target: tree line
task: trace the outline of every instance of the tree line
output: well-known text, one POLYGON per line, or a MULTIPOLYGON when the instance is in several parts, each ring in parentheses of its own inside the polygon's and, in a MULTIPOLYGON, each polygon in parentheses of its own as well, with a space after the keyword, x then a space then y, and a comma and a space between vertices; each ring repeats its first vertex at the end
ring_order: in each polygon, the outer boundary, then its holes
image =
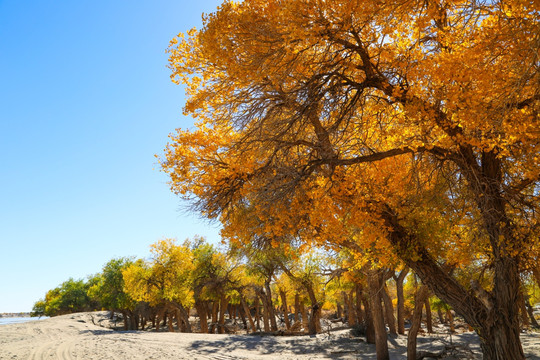
MULTIPOLYGON (((368 263, 358 267, 353 254, 344 250, 338 253, 320 249, 303 254, 290 248, 266 246, 262 243, 240 248, 230 244, 228 251, 219 251, 201 237, 179 243, 174 239, 163 239, 150 246, 151 255, 145 260, 126 257, 112 259, 104 265, 101 272, 90 276, 85 280, 69 279, 56 288, 48 291, 45 298, 35 302, 32 316, 54 316, 81 311, 110 310, 112 319, 115 313, 120 314, 125 330, 164 329, 169 331, 215 333, 230 333, 242 329, 249 333, 261 332, 271 334, 317 334, 325 330, 320 319, 324 316, 330 322, 341 323, 354 328, 356 334, 364 335, 368 343, 376 343, 376 325, 386 326, 390 334, 405 334, 405 321, 411 323, 408 333, 409 351, 414 354, 423 313, 427 332, 433 332, 433 314, 437 314, 438 323, 447 325, 449 331, 454 331, 454 313, 450 306, 433 295, 406 266, 378 269, 375 276, 368 263)), ((522 327, 539 326, 532 312, 531 301, 540 300, 540 294, 530 280, 522 282, 522 327)), ((467 280, 476 269, 470 268, 460 271, 459 276, 467 280)))

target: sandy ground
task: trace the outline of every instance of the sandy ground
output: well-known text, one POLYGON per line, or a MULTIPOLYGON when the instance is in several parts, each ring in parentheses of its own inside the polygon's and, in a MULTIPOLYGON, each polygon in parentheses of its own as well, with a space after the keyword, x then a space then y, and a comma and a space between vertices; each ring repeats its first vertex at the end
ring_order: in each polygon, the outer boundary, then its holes
MULTIPOLYGON (((44 320, 25 323, 0 326, 0 359, 94 359, 98 360, 113 359, 121 360, 152 359, 214 359, 218 360, 235 359, 297 359, 301 360, 316 359, 376 359, 374 345, 367 344, 360 338, 351 337, 348 330, 329 331, 315 336, 276 336, 189 334, 184 333, 116 331, 100 326, 105 324, 106 312, 97 312, 66 315, 44 320)), ((442 334, 418 337, 419 351, 428 351, 439 353, 448 347, 445 359, 481 359, 477 336, 471 332, 457 335, 442 334)), ((540 360, 540 333, 523 333, 522 342, 528 359, 540 360)), ((406 336, 389 338, 390 359, 406 359, 406 336)))

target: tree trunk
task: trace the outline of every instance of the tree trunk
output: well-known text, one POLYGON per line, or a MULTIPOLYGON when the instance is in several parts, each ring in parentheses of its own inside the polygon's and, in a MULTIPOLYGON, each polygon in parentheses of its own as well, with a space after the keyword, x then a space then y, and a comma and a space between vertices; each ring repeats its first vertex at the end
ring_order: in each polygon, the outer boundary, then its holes
POLYGON ((296 292, 295 295, 295 302, 294 309, 295 307, 294 317, 295 323, 299 321, 300 321, 300 296, 298 292, 296 292))
POLYGON ((201 333, 208 333, 208 326, 207 317, 206 304, 205 304, 200 300, 195 303, 195 306, 200 322, 201 333))
POLYGON ((380 292, 382 289, 382 285, 380 281, 379 270, 370 270, 368 274, 368 284, 371 309, 375 332, 375 341, 377 357, 377 360, 389 360, 389 356, 387 340, 387 335, 384 320, 383 309, 381 303, 381 297, 380 292))
POLYGON ((309 323, 308 327, 310 336, 321 332, 321 326, 320 322, 321 310, 320 305, 317 300, 315 294, 314 290, 310 283, 306 283, 305 286, 309 296, 311 304, 311 311, 309 323))
POLYGON ((271 330, 272 331, 277 331, 277 325, 276 318, 273 305, 271 288, 270 287, 270 281, 265 281, 266 300, 268 304, 268 315, 270 320, 271 330))
POLYGON ((259 297, 256 295, 254 299, 255 312, 256 322, 256 326, 257 330, 259 330, 261 329, 260 324, 260 316, 261 318, 260 310, 260 306, 259 297))
POLYGON ((338 319, 342 319, 342 309, 341 305, 338 300, 337 304, 337 308, 336 311, 337 311, 336 315, 338 319))
POLYGON ((481 345, 485 360, 512 359, 524 359, 524 355, 519 338, 519 311, 518 298, 520 282, 517 261, 507 255, 508 249, 503 247, 506 243, 512 241, 507 229, 500 228, 505 224, 510 224, 504 217, 505 211, 503 200, 492 195, 478 200, 482 202, 492 203, 490 205, 480 204, 486 232, 489 236, 494 260, 493 261, 494 286, 489 299, 485 301, 467 290, 441 268, 437 262, 411 233, 400 224, 396 214, 388 207, 382 214, 389 229, 390 242, 395 246, 398 253, 405 254, 412 248, 416 248, 416 256, 412 258, 408 256, 403 256, 403 260, 410 266, 426 285, 442 300, 454 308, 456 312, 463 316, 466 322, 474 327, 481 340, 481 345))
POLYGON ((216 300, 215 299, 212 303, 212 309, 211 318, 212 322, 210 327, 209 332, 210 333, 214 334, 216 331, 216 326, 218 322, 218 316, 219 306, 219 302, 216 300))
POLYGON ((424 301, 424 303, 426 314, 426 326, 428 333, 433 333, 432 321, 432 317, 430 304, 429 299, 429 294, 427 295, 424 301))
POLYGON ((390 334, 397 335, 396 323, 392 301, 388 293, 387 287, 383 280, 384 285, 382 289, 381 293, 384 303, 385 314, 386 322, 388 326, 390 334))
POLYGON ((533 307, 531 306, 528 294, 525 294, 524 297, 525 307, 526 305, 528 315, 529 315, 530 320, 533 327, 538 328, 540 327, 534 316, 533 309, 533 307))
POLYGON ((450 332, 453 333, 455 332, 455 329, 453 315, 451 310, 449 308, 446 312, 447 318, 447 320, 449 324, 450 328, 450 332))
POLYGON ((521 313, 522 323, 523 327, 526 328, 530 326, 529 318, 528 315, 526 307, 525 302, 523 295, 523 289, 519 297, 520 315, 521 313))
POLYGON ((287 330, 290 330, 290 325, 288 309, 287 302, 287 298, 286 294, 283 290, 279 289, 281 290, 279 291, 282 303, 283 314, 284 318, 285 326, 287 330))
MULTIPOLYGON (((121 311, 123 319, 124 325, 124 329, 125 331, 129 330, 129 325, 127 311, 123 310, 125 311, 121 311)), ((159 331, 159 328, 158 329, 159 331)))
POLYGON ((180 322, 184 323, 183 324, 183 327, 182 331, 187 333, 191 333, 192 332, 191 325, 189 321, 189 309, 187 309, 182 305, 178 303, 175 303, 178 309, 177 320, 180 327, 180 322))
POLYGON ((444 324, 445 322, 445 320, 441 309, 439 308, 436 309, 440 324, 444 324))
POLYGON ((218 334, 224 334, 225 332, 225 312, 227 308, 228 302, 228 300, 224 292, 221 294, 220 305, 220 310, 218 324, 218 334))
POLYGON ((362 300, 364 305, 365 313, 365 323, 366 329, 365 327, 366 335, 366 342, 370 344, 376 344, 375 331, 373 319, 369 298, 364 296, 362 300))
POLYGON ((353 304, 353 294, 352 289, 349 295, 347 293, 343 292, 344 300, 346 301, 347 311, 347 321, 350 327, 356 324, 356 320, 357 318, 355 312, 355 310, 353 304))
POLYGON ((264 331, 266 332, 270 332, 270 327, 269 314, 270 312, 269 307, 264 294, 262 292, 261 295, 263 307, 263 323, 264 331))
POLYGON ((424 307, 425 301, 428 295, 428 290, 427 286, 423 285, 419 287, 416 293, 415 300, 415 306, 411 326, 408 333, 407 348, 407 360, 416 360, 416 353, 417 335, 419 330, 421 326, 422 314, 422 308, 424 307))
POLYGON ((407 275, 409 271, 409 267, 406 266, 399 274, 398 276, 393 276, 396 284, 397 302, 397 324, 398 330, 397 328, 399 334, 404 335, 405 333, 404 323, 405 313, 405 307, 404 290, 403 286, 404 280, 407 275))
POLYGON ((309 327, 309 324, 307 312, 303 302, 300 302, 300 308, 302 324, 304 332, 307 332, 309 327))
POLYGON ((243 296, 240 296, 240 300, 246 316, 248 319, 249 323, 251 327, 251 331, 254 332, 255 332, 257 328, 256 327, 249 308, 243 296))
MULTIPOLYGON (((358 324, 362 324, 364 320, 362 312, 362 291, 363 293, 362 285, 358 284, 355 285, 356 293, 356 303, 355 301, 356 306, 355 310, 356 314, 356 323, 358 324)), ((352 303, 352 299, 351 297, 351 301, 352 303)))

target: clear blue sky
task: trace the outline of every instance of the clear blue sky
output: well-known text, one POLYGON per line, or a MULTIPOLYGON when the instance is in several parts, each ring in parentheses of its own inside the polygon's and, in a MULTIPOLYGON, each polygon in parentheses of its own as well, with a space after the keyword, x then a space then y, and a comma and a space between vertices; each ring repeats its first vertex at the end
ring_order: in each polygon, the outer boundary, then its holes
POLYGON ((165 50, 173 35, 201 25, 201 13, 213 12, 221 0, 62 0, 0 0, 0 312, 30 311, 35 301, 44 296, 45 292, 71 277, 81 278, 100 271, 103 264, 114 257, 127 256, 146 257, 150 244, 164 237, 183 239, 198 234, 215 243, 219 242, 218 228, 182 211, 183 206, 179 198, 169 191, 166 175, 159 171, 154 154, 161 154, 168 140, 167 136, 177 128, 192 127, 192 120, 181 115, 185 95, 182 88, 170 82, 165 50))

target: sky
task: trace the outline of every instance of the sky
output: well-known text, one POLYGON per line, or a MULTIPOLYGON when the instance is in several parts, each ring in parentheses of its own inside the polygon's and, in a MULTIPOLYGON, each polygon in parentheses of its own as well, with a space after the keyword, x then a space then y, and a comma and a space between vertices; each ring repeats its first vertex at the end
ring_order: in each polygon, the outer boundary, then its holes
POLYGON ((169 189, 167 176, 161 172, 155 156, 163 153, 169 134, 177 128, 191 128, 193 119, 183 116, 184 90, 170 81, 166 50, 169 42, 176 34, 201 25, 201 15, 215 10, 222 0, 55 0, 0 0, 0 312, 27 312, 46 292, 70 278, 80 279, 99 272, 109 259, 125 256, 148 257, 149 245, 162 238, 175 238, 182 240, 198 235, 204 236, 212 243, 219 244, 219 227, 185 211, 187 205, 169 189))

